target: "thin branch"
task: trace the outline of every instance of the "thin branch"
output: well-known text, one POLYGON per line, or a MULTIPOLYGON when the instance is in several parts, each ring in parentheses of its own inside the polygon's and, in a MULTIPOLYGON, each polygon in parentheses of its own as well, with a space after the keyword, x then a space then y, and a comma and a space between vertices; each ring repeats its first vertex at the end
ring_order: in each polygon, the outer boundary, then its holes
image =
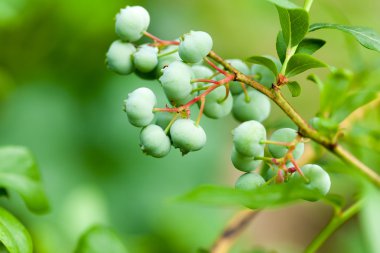
POLYGON ((244 230, 256 216, 260 212, 249 210, 245 210, 236 214, 222 233, 219 237, 215 242, 210 251, 210 253, 227 253, 230 248, 233 244, 235 240, 244 230))
POLYGON ((356 214, 359 212, 361 205, 361 201, 359 201, 352 205, 352 206, 342 213, 336 213, 329 223, 326 226, 309 245, 306 249, 304 253, 312 253, 316 252, 331 235, 332 234, 342 225, 356 214))
POLYGON ((355 168, 369 180, 377 186, 380 187, 380 176, 374 171, 359 160, 348 151, 334 141, 321 134, 311 127, 295 110, 283 96, 280 90, 276 87, 269 89, 257 82, 251 79, 249 76, 245 75, 234 68, 227 62, 213 51, 211 51, 208 56, 223 66, 227 70, 235 74, 235 81, 240 81, 256 89, 274 101, 288 116, 299 128, 299 133, 304 137, 309 138, 323 146, 348 164, 355 168))

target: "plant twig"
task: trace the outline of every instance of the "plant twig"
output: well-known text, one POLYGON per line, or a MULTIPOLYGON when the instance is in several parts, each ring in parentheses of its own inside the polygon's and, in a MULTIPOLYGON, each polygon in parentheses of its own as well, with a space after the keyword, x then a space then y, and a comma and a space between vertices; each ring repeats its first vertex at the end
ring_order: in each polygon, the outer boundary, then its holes
POLYGON ((213 245, 209 253, 227 253, 230 248, 233 244, 235 239, 239 236, 255 217, 259 212, 250 210, 245 210, 236 214, 213 245))
POLYGON ((227 62, 213 51, 211 51, 208 56, 223 66, 227 70, 235 74, 235 81, 240 81, 256 89, 268 97, 278 105, 299 128, 299 133, 304 137, 309 138, 318 143, 340 158, 345 162, 355 168, 370 181, 380 188, 380 176, 374 171, 359 160, 348 151, 334 141, 321 134, 310 126, 296 111, 283 96, 280 90, 276 87, 269 89, 257 82, 251 79, 249 76, 245 75, 234 68, 227 62))
POLYGON ((333 233, 343 224, 359 212, 362 202, 360 201, 354 204, 345 211, 341 213, 335 213, 334 217, 331 220, 326 226, 308 246, 305 251, 305 253, 312 253, 316 252, 331 235, 333 233))

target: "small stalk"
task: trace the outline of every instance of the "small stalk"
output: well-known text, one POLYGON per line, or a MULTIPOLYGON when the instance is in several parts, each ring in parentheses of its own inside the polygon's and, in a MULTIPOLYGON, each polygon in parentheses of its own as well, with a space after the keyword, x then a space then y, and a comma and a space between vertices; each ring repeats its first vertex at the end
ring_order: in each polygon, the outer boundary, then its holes
POLYGON ((178 52, 178 48, 175 49, 171 51, 159 54, 158 55, 157 57, 159 58, 167 56, 175 53, 178 52))
POLYGON ((205 96, 202 96, 200 101, 201 101, 200 109, 196 122, 196 126, 199 126, 199 124, 203 114, 205 103, 205 96))
POLYGON ((178 117, 179 115, 177 112, 173 117, 171 121, 170 121, 168 125, 165 129, 164 131, 167 136, 168 134, 170 129, 173 124, 178 117))

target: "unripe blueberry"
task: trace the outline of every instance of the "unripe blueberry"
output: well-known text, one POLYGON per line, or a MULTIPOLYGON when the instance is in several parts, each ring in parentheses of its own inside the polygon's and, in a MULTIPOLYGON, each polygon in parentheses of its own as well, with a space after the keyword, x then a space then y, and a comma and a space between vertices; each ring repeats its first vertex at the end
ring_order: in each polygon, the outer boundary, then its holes
POLYGON ((183 38, 180 39, 179 52, 181 59, 185 62, 192 63, 196 63, 202 60, 211 51, 213 44, 212 38, 208 33, 201 31, 191 31, 183 35, 183 38))
POLYGON ((163 68, 173 62, 177 61, 181 61, 181 59, 179 56, 178 51, 174 52, 172 51, 179 49, 177 48, 179 47, 175 45, 171 45, 159 51, 159 55, 163 55, 163 56, 158 57, 158 63, 156 69, 155 68, 157 78, 159 78, 162 74, 162 72, 163 68), (162 54, 167 54, 165 53, 169 53, 171 54, 164 55, 162 54), (171 53, 169 52, 173 52, 174 53, 171 53))
POLYGON ((124 101, 125 105, 125 110, 127 114, 129 122, 133 125, 137 127, 141 127, 146 126, 152 122, 154 115, 152 111, 156 103, 156 97, 154 93, 148 88, 143 87, 137 89, 130 93, 128 95, 127 99, 124 101))
POLYGON ((124 42, 117 40, 112 43, 106 55, 106 63, 108 68, 117 73, 120 74, 126 75, 131 73, 134 69, 133 61, 132 60, 132 56, 136 49, 133 44, 124 42))
POLYGON ((248 102, 245 93, 242 93, 235 97, 232 112, 234 117, 239 121, 255 120, 261 122, 268 117, 270 113, 271 105, 269 100, 266 96, 254 89, 250 89, 248 92, 249 101, 248 102))
MULTIPOLYGON (((272 141, 289 143, 296 139, 297 135, 298 135, 296 130, 289 128, 284 128, 276 130, 272 134, 270 140, 272 141)), ((284 157, 286 153, 287 153, 289 148, 286 146, 279 145, 273 144, 269 144, 268 147, 269 151, 272 155, 273 157, 278 158, 284 157)), ((304 143, 300 142, 296 146, 294 151, 292 152, 294 159, 297 159, 301 157, 304 151, 304 143)))
POLYGON ((251 74, 257 82, 258 82, 264 85, 265 87, 270 88, 271 88, 275 80, 275 77, 273 73, 267 68, 261 65, 255 64, 251 66, 251 74))
MULTIPOLYGON (((276 78, 272 71, 271 71, 266 67, 262 65, 257 64, 253 64, 251 68, 251 74, 257 82, 261 83, 262 84, 268 88, 272 88, 272 84, 275 82, 276 78)), ((276 58, 272 56, 265 56, 271 59, 276 65, 278 71, 280 71, 280 70, 282 66, 281 62, 276 58)))
MULTIPOLYGON (((302 165, 301 169, 304 175, 309 181, 310 182, 306 182, 299 173, 294 173, 292 177, 292 181, 296 182, 304 186, 308 189, 316 192, 322 195, 326 195, 329 191, 331 186, 331 181, 329 176, 327 172, 322 168, 318 165, 314 164, 308 164, 303 166, 302 165)), ((318 199, 314 198, 307 198, 306 200, 312 201, 316 201, 318 199)))
POLYGON ((120 10, 116 17, 116 23, 115 30, 117 35, 123 40, 128 41, 132 41, 130 42, 136 41, 142 37, 144 32, 146 31, 148 27, 150 22, 150 18, 149 14, 146 9, 140 6, 128 6, 125 8, 120 10))
POLYGON ((158 63, 158 56, 157 58, 158 49, 155 47, 150 46, 146 45, 141 45, 133 55, 133 61, 136 69, 141 72, 143 73, 147 73, 153 70, 154 70, 158 63))
POLYGON ((206 143, 206 134, 201 126, 197 126, 193 120, 189 119, 177 119, 173 124, 170 129, 170 134, 174 147, 179 148, 183 155, 191 151, 196 151, 202 148, 206 143))
POLYGON ((237 189, 246 190, 253 190, 258 188, 264 185, 265 183, 265 181, 262 176, 256 173, 246 173, 239 177, 235 184, 235 186, 237 189))
POLYGON ((192 90, 191 79, 192 74, 190 68, 183 62, 176 61, 171 63, 166 67, 163 68, 163 73, 159 80, 163 88, 165 93, 169 100, 178 100, 186 98, 190 94, 192 90))
POLYGON ((223 117, 227 115, 231 112, 233 104, 233 100, 231 94, 228 95, 226 99, 225 98, 226 94, 226 90, 224 86, 220 86, 207 95, 204 108, 204 114, 208 117, 216 119, 219 118, 223 117))
POLYGON ((169 138, 165 133, 163 129, 159 126, 151 124, 143 128, 140 133, 140 146, 143 152, 147 154, 148 155, 159 158, 165 156, 169 153, 171 147, 171 143, 169 138))
MULTIPOLYGON (((241 60, 239 59, 228 59, 226 61, 239 71, 246 75, 249 75, 250 73, 249 67, 241 60)), ((241 86, 241 83, 236 81, 231 81, 230 84, 230 90, 233 95, 237 95, 244 91, 243 90, 241 86)))
POLYGON ((192 67, 191 65, 192 77, 195 79, 205 79, 210 77, 214 74, 212 70, 208 67, 201 65, 193 65, 192 67))
POLYGON ((259 143, 263 140, 266 140, 266 131, 264 127, 261 123, 257 121, 252 120, 241 123, 238 127, 233 130, 233 142, 235 147, 237 151, 243 155, 253 157, 261 156, 263 152, 264 148, 264 144, 259 143))
MULTIPOLYGON (((259 167, 262 162, 261 160, 255 160, 255 157, 251 157, 242 155, 241 153, 237 152, 235 147, 234 146, 231 156, 231 160, 235 168, 242 171, 247 172, 249 172, 259 167)), ((262 150, 262 152, 260 155, 260 156, 264 156, 264 150, 262 150)))

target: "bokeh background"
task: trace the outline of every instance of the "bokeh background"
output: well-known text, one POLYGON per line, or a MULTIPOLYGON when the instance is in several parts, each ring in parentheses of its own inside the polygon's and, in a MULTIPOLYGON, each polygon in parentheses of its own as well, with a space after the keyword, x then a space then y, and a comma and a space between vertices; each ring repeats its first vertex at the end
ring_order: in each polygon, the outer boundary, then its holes
MULTIPOLYGON (((145 156, 138 148, 138 129, 131 126, 122 110, 122 102, 129 92, 139 86, 148 86, 160 96, 161 106, 165 101, 157 81, 144 81, 133 75, 119 76, 107 70, 104 63, 105 54, 111 42, 117 38, 114 32, 114 18, 119 9, 129 5, 142 5, 151 13, 150 32, 164 39, 174 39, 191 29, 208 31, 214 39, 214 50, 226 58, 245 58, 252 55, 266 54, 275 55, 275 40, 279 25, 276 9, 265 1, 237 0, 233 1, 207 0, 164 0, 136 1, 68 0, 62 1, 40 0, 0 0, 0 145, 22 145, 30 148, 37 159, 52 209, 49 214, 41 216, 30 214, 17 195, 11 193, 10 201, 1 200, 31 231, 35 244, 35 251, 39 253, 63 253, 72 252, 81 233, 91 225, 99 223, 109 225, 120 235, 129 251, 135 253, 162 252, 194 252, 199 248, 208 248, 237 209, 217 208, 177 202, 176 197, 201 184, 217 184, 232 185, 240 173, 236 172, 230 161, 231 143, 231 129, 238 124, 232 117, 218 120, 201 119, 208 136, 208 144, 203 150, 182 157, 178 150, 173 150, 168 157, 157 159, 145 156)), ((260 214, 232 251, 245 252, 255 247, 282 252, 300 252, 327 221, 331 213, 330 208, 318 203, 304 203, 276 210, 271 210, 260 214)), ((311 22, 329 22, 369 26, 380 32, 379 12, 380 2, 375 0, 353 0, 339 1, 317 0, 312 8, 311 22)), ((380 64, 379 54, 359 47, 349 38, 338 32, 328 30, 315 32, 314 36, 328 40, 327 45, 315 55, 333 66, 357 69, 380 64)), ((321 252, 369 252, 359 223, 354 219, 330 239, 321 252)), ((318 88, 301 75, 303 95, 290 100, 306 119, 313 117, 318 110, 318 88)), ((338 174, 334 190, 338 192, 354 192, 357 182, 338 174)), ((273 105, 273 113, 265 123, 270 128, 291 124, 282 113, 273 105)), ((368 159, 375 165, 379 160, 375 153, 368 159)), ((316 71, 323 77, 327 71, 316 71)))

